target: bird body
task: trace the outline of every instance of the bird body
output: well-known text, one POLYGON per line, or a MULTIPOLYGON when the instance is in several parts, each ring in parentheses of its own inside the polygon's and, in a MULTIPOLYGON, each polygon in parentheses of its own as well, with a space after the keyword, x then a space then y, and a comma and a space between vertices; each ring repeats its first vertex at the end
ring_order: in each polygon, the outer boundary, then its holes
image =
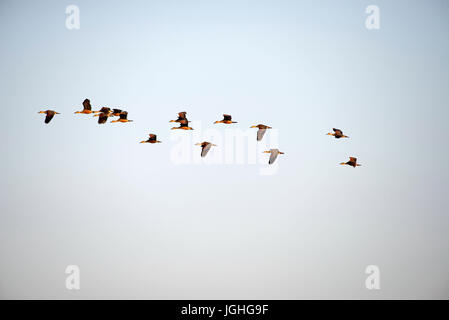
POLYGON ((265 153, 270 153, 269 164, 273 164, 277 158, 279 154, 283 154, 285 153, 278 150, 280 149, 271 149, 267 151, 262 152, 265 153))
POLYGON ((258 124, 258 125, 251 126, 250 128, 258 128, 259 130, 257 132, 257 141, 260 141, 263 137, 267 129, 271 129, 271 127, 262 124, 258 124))
POLYGON ((112 109, 111 116, 120 116, 120 113, 123 111, 120 109, 112 109))
POLYGON ((343 162, 339 164, 342 165, 347 165, 351 166, 355 168, 357 166, 361 166, 361 164, 357 164, 357 158, 353 157, 349 157, 350 160, 347 162, 343 162))
POLYGON ((194 145, 198 145, 202 147, 201 157, 205 157, 212 146, 216 146, 216 145, 206 141, 205 141, 201 143, 197 143, 194 145))
POLYGON ((327 135, 329 135, 333 136, 337 139, 344 138, 349 138, 349 137, 343 134, 342 130, 334 128, 333 129, 334 133, 327 133, 327 135))
POLYGON ((150 143, 154 144, 155 143, 160 143, 162 142, 157 140, 157 136, 154 134, 149 134, 149 136, 148 140, 141 141, 140 143, 150 143))
POLYGON ((124 123, 128 122, 132 122, 134 120, 128 120, 127 118, 128 112, 126 111, 122 111, 119 116, 119 119, 111 121, 111 123, 120 122, 124 123))
POLYGON ((215 123, 214 124, 220 123, 229 124, 236 123, 238 122, 232 121, 232 116, 227 114, 223 114, 223 120, 213 122, 215 123))
POLYGON ((174 130, 176 129, 187 130, 192 130, 194 129, 188 126, 188 121, 187 119, 183 119, 179 121, 173 121, 175 122, 179 122, 180 124, 180 126, 178 127, 173 127, 170 129, 174 130))
POLYGON ((42 111, 38 112, 41 114, 42 113, 46 114, 46 117, 44 121, 47 125, 50 121, 51 121, 55 114, 59 114, 61 113, 51 110, 44 110, 46 111, 42 111))
POLYGON ((168 122, 181 122, 185 120, 187 120, 187 122, 190 122, 187 119, 186 114, 186 113, 184 110, 183 112, 179 112, 178 114, 178 118, 175 120, 171 120, 168 122))
POLYGON ((91 106, 90 101, 89 99, 85 99, 83 102, 83 110, 81 111, 76 111, 75 114, 89 114, 93 113, 91 106))

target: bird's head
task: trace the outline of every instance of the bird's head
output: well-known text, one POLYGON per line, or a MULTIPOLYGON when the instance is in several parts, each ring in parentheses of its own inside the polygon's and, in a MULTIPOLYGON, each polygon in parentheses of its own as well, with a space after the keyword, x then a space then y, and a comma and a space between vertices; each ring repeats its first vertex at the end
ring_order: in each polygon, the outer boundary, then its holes
POLYGON ((271 153, 271 151, 269 150, 265 151, 262 152, 264 153, 271 153))
POLYGON ((254 125, 249 128, 258 128, 258 126, 256 125, 254 125))
POLYGON ((347 163, 345 162, 341 162, 340 165, 345 165, 347 163))
POLYGON ((45 113, 47 112, 45 111, 39 111, 38 113, 40 114, 45 113))

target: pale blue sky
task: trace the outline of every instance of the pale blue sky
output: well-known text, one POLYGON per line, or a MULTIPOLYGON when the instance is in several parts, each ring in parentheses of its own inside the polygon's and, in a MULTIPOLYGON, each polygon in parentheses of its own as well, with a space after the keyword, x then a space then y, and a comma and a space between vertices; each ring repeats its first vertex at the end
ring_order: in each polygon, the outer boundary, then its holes
POLYGON ((449 100, 449 2, 443 1, 34 1, 0 2, 0 87, 3 109, 0 220, 0 298, 200 298, 204 299, 401 298, 449 298, 448 138, 449 100), (231 113, 242 129, 262 122, 279 130, 279 148, 287 154, 279 157, 277 175, 259 175, 257 165, 174 165, 169 156, 174 145, 168 121, 184 110, 205 129, 224 113, 231 113), (94 106, 123 107, 135 123, 99 126, 88 116, 73 114, 88 97, 94 106), (81 291, 66 291, 64 270, 69 263, 81 266, 81 291), (381 272, 381 291, 367 291, 364 286, 366 265, 378 265, 381 272), (380 30, 365 29, 365 8, 372 3, 380 7, 380 30), (72 3, 80 7, 81 30, 67 30, 65 8, 72 3), (342 141, 324 135, 333 127, 341 128, 352 138, 342 141), (37 112, 48 108, 61 112, 46 126, 37 112), (153 131, 163 143, 158 145, 137 144, 153 131), (355 155, 363 166, 355 169, 337 165, 355 155))

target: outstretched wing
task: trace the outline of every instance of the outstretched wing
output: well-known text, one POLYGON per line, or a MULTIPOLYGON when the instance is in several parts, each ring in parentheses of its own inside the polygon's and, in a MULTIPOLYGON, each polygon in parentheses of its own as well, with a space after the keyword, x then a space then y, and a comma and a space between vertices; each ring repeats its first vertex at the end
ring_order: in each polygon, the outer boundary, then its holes
POLYGON ((339 129, 333 128, 333 130, 337 136, 342 136, 343 134, 343 132, 339 129))
POLYGON ((106 122, 108 118, 108 114, 103 112, 99 115, 98 123, 101 124, 107 123, 106 122))
POLYGON ((116 114, 118 114, 122 112, 122 110, 120 109, 113 109, 113 113, 116 114))
POLYGON ((212 144, 210 143, 208 143, 202 147, 201 157, 205 157, 208 152, 211 148, 212 144))
POLYGON ((89 99, 85 99, 83 102, 83 106, 84 110, 91 110, 91 106, 90 101, 89 99))
POLYGON ((271 150, 271 154, 269 160, 269 164, 275 163, 273 162, 277 159, 279 152, 276 150, 271 150))
POLYGON ((179 111, 178 116, 180 120, 182 119, 186 119, 186 112, 180 112, 179 111))
POLYGON ((49 111, 49 113, 48 111, 45 119, 45 123, 47 123, 47 124, 51 121, 55 114, 54 112, 49 111))
POLYGON ((348 158, 351 160, 349 161, 356 163, 357 159, 358 158, 352 157, 348 158))
POLYGON ((260 141, 263 137, 266 131, 266 129, 259 129, 257 132, 257 141, 260 141))
POLYGON ((232 116, 227 114, 223 114, 224 119, 222 120, 227 121, 231 121, 232 120, 232 116))
POLYGON ((156 138, 156 135, 154 134, 149 134, 149 140, 154 140, 155 142, 156 138))

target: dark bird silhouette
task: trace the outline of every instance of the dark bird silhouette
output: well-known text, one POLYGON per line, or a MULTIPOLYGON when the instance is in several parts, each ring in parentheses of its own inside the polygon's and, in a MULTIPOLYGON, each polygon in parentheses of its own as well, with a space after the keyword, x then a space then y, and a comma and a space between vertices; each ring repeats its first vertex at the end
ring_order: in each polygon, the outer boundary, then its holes
POLYGON ((284 154, 284 152, 282 152, 277 149, 271 149, 267 151, 263 151, 263 153, 269 153, 271 154, 269 160, 269 164, 270 164, 274 163, 277 158, 279 154, 284 154))
POLYGON ((343 162, 339 164, 342 165, 347 165, 351 166, 355 168, 357 166, 361 166, 361 164, 357 164, 357 158, 353 157, 349 157, 350 160, 347 162, 343 162))
POLYGON ((349 137, 343 134, 342 130, 334 128, 333 129, 334 133, 327 133, 327 135, 329 135, 333 136, 337 139, 342 138, 349 138, 349 137))
POLYGON ((229 124, 236 123, 238 122, 232 121, 232 116, 227 114, 223 114, 223 120, 213 122, 215 123, 214 124, 220 123, 229 124))
POLYGON ((154 134, 149 134, 149 136, 148 140, 141 141, 140 143, 150 143, 154 144, 155 143, 160 143, 162 142, 157 140, 157 136, 154 134))
POLYGON ((206 141, 201 143, 197 143, 194 145, 198 145, 202 147, 201 157, 205 157, 212 146, 216 146, 216 145, 206 141))
POLYGON ((120 122, 124 123, 128 122, 132 122, 134 120, 129 120, 127 119, 128 113, 127 111, 122 111, 119 116, 119 119, 111 121, 111 123, 120 122))
POLYGON ((83 102, 83 110, 81 111, 76 111, 75 114, 89 114, 93 113, 91 105, 89 99, 85 99, 83 102))
POLYGON ((259 130, 257 132, 257 141, 260 141, 263 137, 267 129, 271 129, 271 127, 262 124, 258 124, 258 125, 251 126, 250 128, 258 128, 259 130))
POLYGON ((188 130, 192 130, 194 129, 188 126, 188 120, 186 119, 182 119, 184 120, 176 121, 172 121, 175 122, 179 122, 180 124, 180 126, 178 127, 174 127, 170 128, 173 130, 175 129, 188 130))
POLYGON ((120 109, 112 109, 111 117, 112 116, 120 116, 120 113, 123 111, 120 109))
POLYGON ((39 114, 43 113, 46 114, 46 117, 44 122, 47 124, 51 121, 55 114, 59 114, 61 113, 51 110, 47 110, 38 112, 39 114))
POLYGON ((168 122, 183 122, 181 121, 187 120, 189 122, 187 119, 186 114, 186 113, 184 110, 183 112, 179 112, 178 114, 178 118, 175 120, 171 120, 168 122))

